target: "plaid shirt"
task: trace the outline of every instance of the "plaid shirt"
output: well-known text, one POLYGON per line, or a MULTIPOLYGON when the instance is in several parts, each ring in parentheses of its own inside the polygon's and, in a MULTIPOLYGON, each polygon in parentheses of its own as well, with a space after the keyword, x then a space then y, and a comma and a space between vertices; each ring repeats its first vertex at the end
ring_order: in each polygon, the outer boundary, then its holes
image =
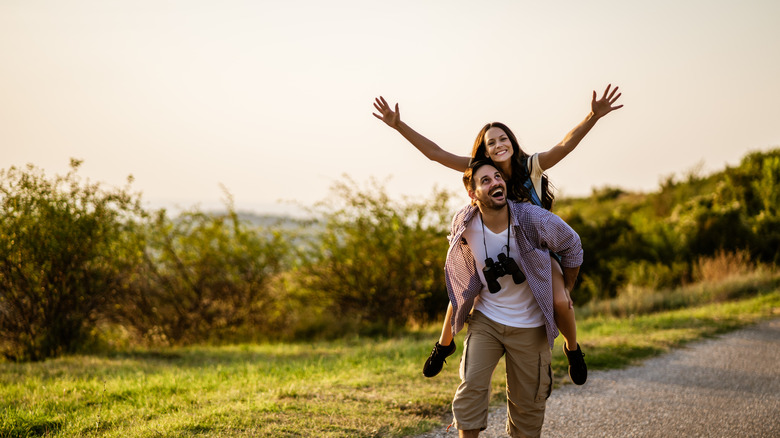
MULTIPOLYGON (((509 200, 508 205, 512 213, 513 234, 521 253, 517 263, 526 276, 530 288, 544 316, 548 340, 551 347, 558 334, 558 330, 554 320, 550 250, 560 254, 563 267, 577 267, 582 264, 583 254, 580 239, 576 232, 556 215, 544 209, 525 202, 516 202, 509 200)), ((450 301, 453 307, 452 326, 453 336, 462 329, 474 303, 475 298, 486 288, 480 280, 472 251, 462 236, 469 222, 478 210, 476 206, 468 205, 454 215, 448 239, 450 243, 445 264, 445 279, 450 301)))

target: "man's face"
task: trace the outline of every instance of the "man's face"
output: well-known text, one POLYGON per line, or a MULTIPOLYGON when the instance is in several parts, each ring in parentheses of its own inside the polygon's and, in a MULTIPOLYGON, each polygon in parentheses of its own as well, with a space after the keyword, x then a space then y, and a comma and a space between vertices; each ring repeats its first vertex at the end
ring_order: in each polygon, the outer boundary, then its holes
POLYGON ((469 196, 477 201, 480 208, 485 208, 497 210, 503 208, 506 204, 506 185, 498 169, 491 165, 482 165, 473 175, 474 189, 469 191, 469 196))

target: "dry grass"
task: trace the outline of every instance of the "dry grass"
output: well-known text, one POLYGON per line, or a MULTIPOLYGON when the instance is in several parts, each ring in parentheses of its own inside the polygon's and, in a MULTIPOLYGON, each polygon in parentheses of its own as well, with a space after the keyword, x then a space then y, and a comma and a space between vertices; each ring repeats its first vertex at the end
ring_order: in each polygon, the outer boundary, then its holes
POLYGON ((741 276, 761 268, 756 266, 750 259, 750 255, 747 251, 743 250, 735 252, 728 252, 721 250, 712 257, 701 257, 694 266, 693 275, 694 282, 705 282, 710 283, 719 282, 731 277, 741 276))
POLYGON ((730 253, 720 252, 713 257, 703 258, 696 263, 695 272, 697 282, 672 289, 656 289, 645 286, 629 285, 622 289, 616 298, 589 303, 577 308, 578 319, 599 315, 621 317, 628 317, 707 304, 724 302, 764 291, 769 291, 780 287, 780 272, 776 268, 750 263, 748 254, 744 252, 730 253))

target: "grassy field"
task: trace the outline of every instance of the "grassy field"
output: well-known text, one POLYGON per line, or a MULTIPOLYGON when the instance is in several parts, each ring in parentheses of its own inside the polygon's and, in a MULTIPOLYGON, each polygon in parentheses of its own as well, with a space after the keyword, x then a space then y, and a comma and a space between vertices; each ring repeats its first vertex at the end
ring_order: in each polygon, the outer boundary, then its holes
MULTIPOLYGON (((440 424, 458 384, 457 367, 462 335, 458 338, 459 350, 439 376, 426 380, 420 370, 437 335, 437 327, 390 339, 353 339, 334 342, 216 347, 197 347, 86 356, 69 356, 37 363, 0 363, 0 437, 300 437, 398 437, 419 434, 440 424)), ((592 317, 579 321, 580 337, 590 369, 606 369, 624 366, 693 340, 727 331, 767 318, 780 317, 780 290, 775 288, 733 301, 624 318, 592 317)), ((554 348, 554 368, 557 384, 569 382, 559 344, 554 348)), ((503 402, 503 364, 494 376, 494 403, 503 402)))

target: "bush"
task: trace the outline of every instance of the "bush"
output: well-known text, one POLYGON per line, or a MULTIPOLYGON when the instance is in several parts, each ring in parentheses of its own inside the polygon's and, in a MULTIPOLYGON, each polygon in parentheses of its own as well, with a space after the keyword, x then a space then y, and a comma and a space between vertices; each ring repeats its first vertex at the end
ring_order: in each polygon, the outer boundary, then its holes
POLYGON ((0 347, 4 356, 14 360, 39 360, 76 350, 89 336, 89 330, 112 301, 123 294, 125 272, 132 270, 133 256, 122 243, 132 227, 132 221, 144 215, 139 206, 139 197, 119 189, 104 191, 98 184, 82 183, 76 174, 81 162, 71 159, 71 169, 66 175, 47 179, 43 172, 30 165, 25 170, 14 167, 0 172, 0 336, 4 341, 0 347))
POLYGON ((441 315, 446 308, 448 300, 444 281, 443 268, 448 245, 446 237, 451 212, 448 206, 449 194, 436 190, 431 199, 413 202, 398 203, 391 201, 379 183, 373 180, 362 190, 353 180, 346 179, 332 186, 333 195, 328 202, 319 204, 317 209, 323 218, 322 231, 307 256, 306 264, 301 269, 299 286, 306 289, 314 297, 311 301, 329 306, 335 319, 346 328, 378 329, 383 332, 404 326, 411 321, 422 322, 441 315))
POLYGON ((580 286, 572 290, 572 299, 577 303, 582 303, 595 299, 615 298, 620 287, 627 282, 627 267, 636 260, 648 259, 651 249, 640 232, 639 234, 628 219, 616 215, 608 217, 598 222, 587 221, 578 213, 567 219, 568 224, 579 234, 585 253, 585 257, 580 273, 580 286))
POLYGON ((290 253, 289 242, 279 230, 252 228, 240 220, 230 200, 226 214, 211 215, 196 211, 185 212, 172 221, 162 209, 146 227, 142 263, 138 265, 126 301, 115 310, 115 319, 133 329, 148 344, 183 344, 197 342, 221 342, 273 337, 272 325, 274 321, 269 315, 280 315, 273 310, 282 304, 276 301, 270 292, 270 283, 285 267, 290 253))

